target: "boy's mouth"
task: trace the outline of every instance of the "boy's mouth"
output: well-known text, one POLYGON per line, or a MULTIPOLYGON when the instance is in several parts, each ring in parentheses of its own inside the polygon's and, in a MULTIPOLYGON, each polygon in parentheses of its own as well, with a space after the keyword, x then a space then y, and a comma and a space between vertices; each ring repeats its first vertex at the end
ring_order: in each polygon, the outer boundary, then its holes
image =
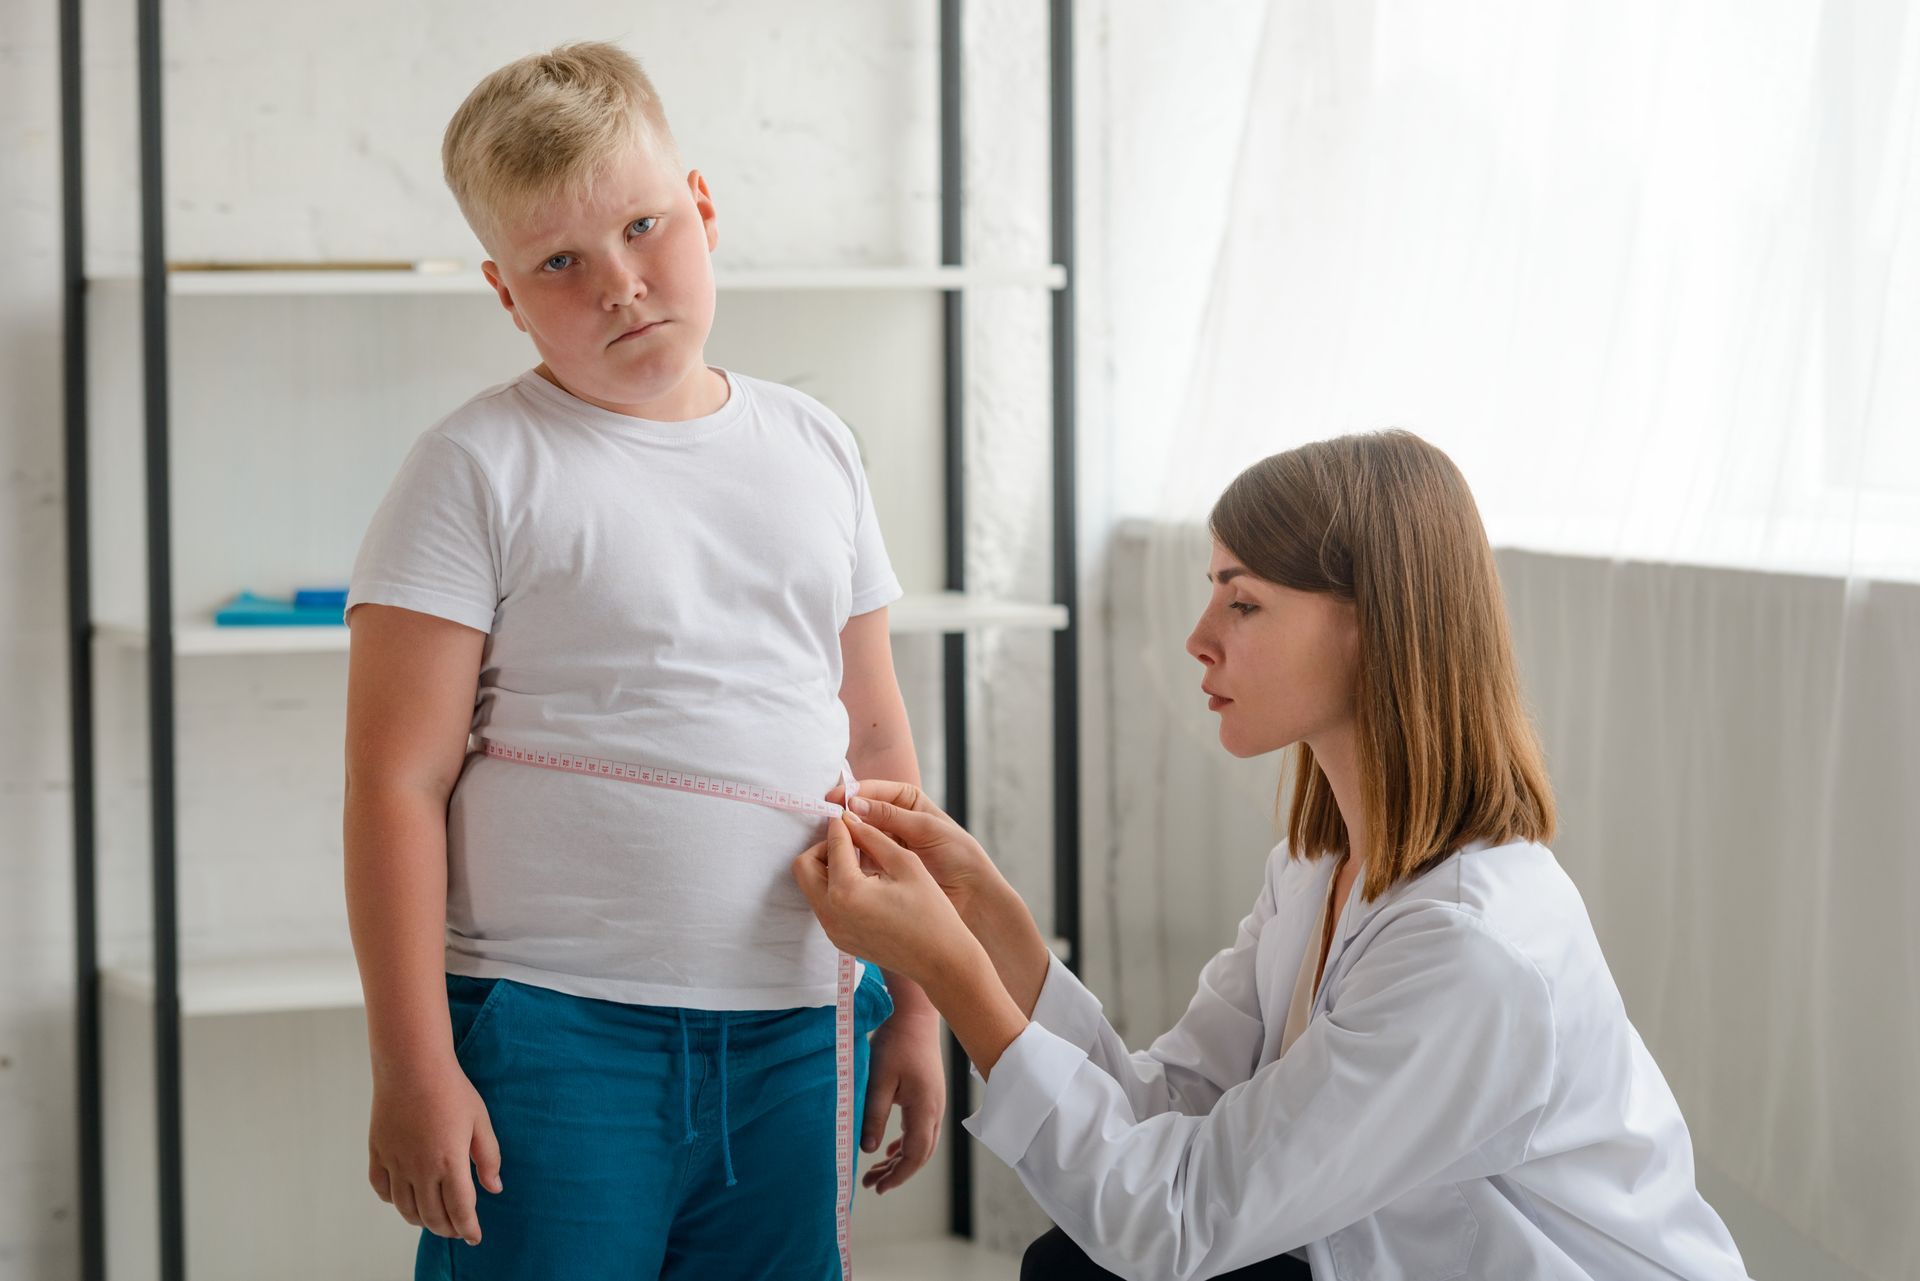
POLYGON ((652 322, 648 322, 627 331, 614 339, 610 346, 614 343, 645 334, 666 323, 666 320, 657 320, 652 322))

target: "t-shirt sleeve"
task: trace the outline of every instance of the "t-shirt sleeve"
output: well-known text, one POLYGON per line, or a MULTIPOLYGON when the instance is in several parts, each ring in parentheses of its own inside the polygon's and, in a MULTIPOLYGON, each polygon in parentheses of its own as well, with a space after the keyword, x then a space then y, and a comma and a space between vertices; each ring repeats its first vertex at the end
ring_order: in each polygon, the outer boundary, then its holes
POLYGON ((351 574, 346 609, 349 616, 357 605, 370 603, 397 606, 445 618, 490 633, 499 599, 497 512, 492 489, 478 462, 461 446, 437 431, 424 434, 412 448, 368 526, 351 574))
POLYGON ((850 616, 857 616, 880 608, 900 598, 904 593, 893 570, 884 542, 864 468, 860 466, 856 452, 854 468, 856 491, 855 558, 850 616))

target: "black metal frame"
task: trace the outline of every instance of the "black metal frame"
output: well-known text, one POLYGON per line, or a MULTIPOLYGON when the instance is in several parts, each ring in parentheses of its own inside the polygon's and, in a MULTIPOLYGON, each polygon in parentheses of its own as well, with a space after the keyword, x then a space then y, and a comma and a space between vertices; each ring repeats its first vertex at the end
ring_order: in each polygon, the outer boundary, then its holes
MULTIPOLYGON (((1053 682, 1054 850, 1054 935, 1064 943, 1069 967, 1078 972, 1081 957, 1079 708, 1075 315, 1073 0, 1050 0, 1050 171, 1052 263, 1065 268, 1064 287, 1052 291, 1053 595, 1067 610, 1067 625, 1055 633, 1053 682)), ((959 265, 963 260, 962 0, 940 0, 941 163, 941 249, 943 265, 959 265)), ((956 289, 945 294, 946 586, 951 590, 965 590, 963 294, 956 289)), ((965 634, 944 637, 945 808, 963 826, 969 821, 965 634)), ((960 1123, 970 1109, 970 1063, 957 1039, 948 1034, 950 1172, 950 1232, 972 1238, 972 1151, 960 1123)))
MULTIPOLYGON (((944 351, 943 412, 946 564, 945 585, 951 591, 965 590, 965 550, 964 293, 956 288, 942 294, 944 351)), ((964 160, 963 147, 963 0, 941 0, 939 7, 940 94, 941 264, 958 267, 963 261, 964 160)), ((944 808, 963 827, 969 820, 966 634, 957 631, 943 636, 944 808)), ((947 1033, 948 1117, 944 1127, 949 1139, 950 1186, 949 1229, 954 1235, 972 1238, 972 1154, 960 1121, 969 1113, 970 1062, 957 1037, 947 1033)))
MULTIPOLYGON (((168 295, 164 248, 160 0, 137 0, 147 550, 155 1092, 158 1148, 159 1273, 163 1281, 182 1281, 186 1274, 176 867, 177 852, 169 463, 168 295)), ((60 29, 65 375, 64 438, 75 885, 76 1047, 82 1277, 100 1281, 106 1276, 95 765, 88 473, 88 282, 85 274, 81 25, 80 0, 58 0, 60 29)), ((1052 260, 1066 269, 1065 287, 1052 291, 1054 601, 1067 607, 1068 625, 1054 635, 1055 929, 1076 969, 1080 958, 1077 543, 1075 396, 1072 0, 1050 0, 1052 260)), ((955 267, 963 262, 962 0, 941 0, 939 8, 941 120, 941 262, 955 267)), ((951 288, 944 295, 947 587, 965 587, 964 293, 951 288)), ((945 804, 958 822, 968 821, 968 763, 965 634, 944 636, 945 804)), ((950 1037, 952 1191, 949 1226, 956 1235, 973 1236, 971 1148, 962 1137, 970 1083, 966 1056, 950 1037)))
POLYGON ((91 642, 90 509, 86 443, 88 411, 87 299, 84 257, 80 0, 60 0, 59 17, 63 240, 64 448, 68 642, 75 918, 77 1127, 82 1278, 97 1281, 104 1277, 104 1180, 102 1167, 101 1064, 95 858, 93 704, 93 670, 91 642))

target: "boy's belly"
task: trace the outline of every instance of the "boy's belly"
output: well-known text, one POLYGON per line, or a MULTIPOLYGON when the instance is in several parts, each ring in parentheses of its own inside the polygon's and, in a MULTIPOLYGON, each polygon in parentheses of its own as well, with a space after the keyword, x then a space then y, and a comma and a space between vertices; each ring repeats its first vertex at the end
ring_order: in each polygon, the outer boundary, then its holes
POLYGON ((832 1003, 835 953, 790 875, 791 860, 824 834, 823 819, 749 804, 478 757, 471 757, 452 797, 448 817, 447 965, 450 972, 514 978, 574 994, 635 1003, 713 1009, 771 1009, 832 1003))

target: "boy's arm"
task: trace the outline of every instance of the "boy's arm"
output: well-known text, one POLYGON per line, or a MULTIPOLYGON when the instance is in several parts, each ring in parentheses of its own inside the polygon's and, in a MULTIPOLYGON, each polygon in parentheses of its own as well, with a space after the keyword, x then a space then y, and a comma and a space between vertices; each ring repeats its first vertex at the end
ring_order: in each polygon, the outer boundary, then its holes
MULTIPOLYGON (((893 664, 886 608, 850 618, 841 634, 843 673, 840 697, 848 712, 850 737, 848 761, 856 778, 890 779, 920 785, 920 776, 910 726, 893 664)), ((923 991, 904 976, 887 980, 897 1016, 903 1013, 938 1017, 923 991)))
MULTIPOLYGON (((921 987, 900 974, 885 976, 895 1011, 876 1038, 862 1146, 869 1152, 878 1148, 892 1104, 899 1103, 903 1114, 902 1135, 886 1160, 870 1169, 863 1182, 883 1192, 906 1181, 931 1155, 939 1135, 946 1102, 938 1013, 921 987)), ((886 608, 851 617, 840 634, 843 666, 841 697, 849 718, 848 762, 856 778, 890 779, 920 785, 920 776, 908 718, 893 665, 886 608)))
POLYGON ((353 610, 347 699, 344 875, 350 930, 364 992, 375 1099, 370 1136, 370 1182, 409 1222, 443 1235, 479 1240, 469 1155, 490 1190, 498 1184, 499 1153, 483 1105, 459 1068, 452 1042, 445 983, 446 805, 464 762, 486 634, 448 620, 396 607, 363 604, 353 610))

